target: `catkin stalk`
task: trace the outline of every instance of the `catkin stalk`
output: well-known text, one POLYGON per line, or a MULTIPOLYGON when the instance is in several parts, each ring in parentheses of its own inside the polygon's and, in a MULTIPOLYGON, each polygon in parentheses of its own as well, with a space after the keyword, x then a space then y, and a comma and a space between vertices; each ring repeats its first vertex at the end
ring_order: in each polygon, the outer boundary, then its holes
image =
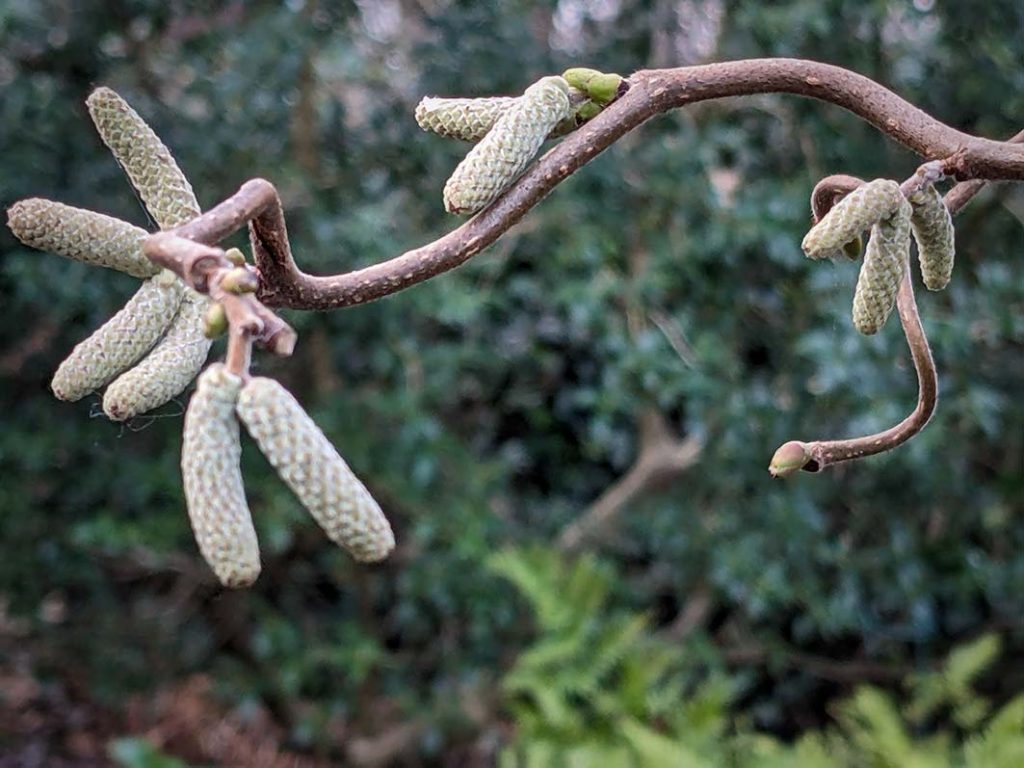
POLYGON ((395 545, 393 533, 379 506, 325 436, 291 394, 275 380, 257 377, 250 380, 239 395, 237 414, 271 464, 331 539, 346 549, 358 561, 378 561, 387 556, 395 545))
POLYGON ((120 311, 86 339, 77 345, 55 374, 51 386, 57 398, 67 401, 76 401, 102 386, 127 369, 143 356, 156 344, 176 316, 184 294, 184 286, 173 273, 166 270, 144 282, 135 294, 120 311))
POLYGON ((235 409, 243 379, 228 372, 224 365, 216 363, 201 374, 185 415, 181 463, 184 491, 193 532, 201 553, 223 585, 230 587, 242 587, 253 584, 260 572, 259 546, 246 500, 240 469, 240 431, 235 409))
POLYGON ((18 239, 25 245, 89 264, 114 269, 139 278, 148 278, 160 272, 160 268, 142 254, 142 242, 149 235, 146 231, 116 218, 43 199, 33 198, 16 202, 8 211, 8 226, 18 239))
POLYGON ((452 213, 471 214, 478 212, 496 199, 522 172, 534 157, 546 138, 559 122, 569 117, 573 110, 569 97, 569 86, 562 77, 545 77, 527 89, 516 105, 506 111, 494 126, 460 163, 446 183, 443 195, 446 210, 452 213))

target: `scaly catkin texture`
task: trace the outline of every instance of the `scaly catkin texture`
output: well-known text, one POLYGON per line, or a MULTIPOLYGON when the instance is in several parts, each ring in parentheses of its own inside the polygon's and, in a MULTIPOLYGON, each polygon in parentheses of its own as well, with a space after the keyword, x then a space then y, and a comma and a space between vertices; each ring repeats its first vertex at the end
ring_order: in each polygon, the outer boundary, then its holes
POLYGON ((867 335, 874 334, 883 327, 895 304, 897 293, 906 268, 909 255, 911 207, 909 202, 902 198, 902 204, 893 216, 880 222, 873 227, 856 287, 853 305, 853 322, 858 331, 867 335))
POLYGON ((954 228, 951 216, 940 194, 933 185, 929 185, 910 197, 913 210, 911 221, 913 233, 917 244, 919 260, 923 282, 929 290, 936 291, 944 289, 950 280, 954 264, 955 255, 954 228))
POLYGON ((212 343, 204 334, 206 313, 210 302, 208 298, 184 287, 186 295, 166 334, 146 357, 137 365, 117 378, 106 390, 103 400, 104 411, 111 420, 122 421, 162 406, 183 391, 202 368, 212 343))
POLYGON ((802 243, 802 249, 809 258, 816 259, 830 258, 836 256, 846 244, 852 241, 864 231, 896 213, 904 199, 896 181, 882 179, 876 179, 857 188, 833 206, 823 218, 807 233, 802 243))
POLYGON ((415 108, 415 117, 418 125, 424 130, 445 137, 475 142, 483 138, 507 110, 519 102, 518 97, 459 98, 424 97, 415 108))
POLYGON ((243 379, 230 373, 223 364, 216 363, 200 375, 184 419, 181 467, 186 501, 193 532, 201 553, 223 585, 230 587, 243 587, 252 584, 260 573, 259 547, 245 495, 240 468, 240 431, 235 409, 243 379))
POLYGON ((348 550, 358 561, 378 561, 387 556, 395 545, 393 533, 379 506, 321 431, 291 394, 274 379, 253 378, 243 388, 237 406, 238 415, 269 461, 331 539, 348 550))
POLYGON ((89 337, 77 345, 67 359, 59 367, 50 386, 57 398, 67 401, 76 401, 105 384, 137 361, 157 343, 175 317, 184 296, 184 286, 172 272, 164 271, 145 282, 123 308, 89 337))
POLYGON ((495 200, 526 168, 556 124, 572 115, 568 84, 560 77, 545 77, 528 88, 516 104, 502 115, 494 126, 460 163, 446 183, 443 195, 446 210, 451 213, 474 214, 495 200))
POLYGON ((131 107, 111 89, 102 87, 97 89, 87 98, 86 105, 102 139, 114 155, 139 193, 147 209, 161 229, 171 229, 199 215, 200 209, 192 188, 167 148, 153 131, 131 107))
POLYGON ((16 203, 8 209, 8 226, 18 239, 26 245, 89 264, 111 268, 139 278, 148 278, 160 272, 160 268, 142 254, 142 241, 149 235, 146 231, 116 218, 43 199, 31 198, 16 203))

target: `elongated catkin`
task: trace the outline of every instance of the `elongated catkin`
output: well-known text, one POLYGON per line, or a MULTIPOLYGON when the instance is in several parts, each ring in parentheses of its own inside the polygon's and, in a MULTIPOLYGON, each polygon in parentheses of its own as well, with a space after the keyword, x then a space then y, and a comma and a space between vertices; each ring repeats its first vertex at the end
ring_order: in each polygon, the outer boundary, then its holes
POLYGON ((143 283, 136 293, 119 312, 77 346, 59 367, 50 385, 57 398, 66 401, 76 401, 107 383, 131 366, 157 344, 177 313, 184 294, 184 286, 172 272, 165 271, 143 283))
POLYGON ((917 244, 919 261, 924 284, 929 290, 936 291, 944 289, 951 278, 955 257, 955 245, 954 228, 951 215, 937 189, 931 184, 910 197, 913 210, 911 221, 913 234, 917 244))
POLYGON ((911 206, 901 195, 902 203, 895 214, 873 226, 858 279, 853 304, 853 322, 858 331, 867 335, 874 334, 883 327, 895 304, 900 282, 903 277, 909 254, 911 206))
POLYGON ((905 200, 896 181, 882 179, 876 179, 857 188, 833 206, 823 218, 805 236, 802 243, 802 249, 809 258, 819 259, 832 257, 863 232, 883 220, 893 216, 905 200))
POLYGON ((123 168, 142 199, 148 211, 161 229, 170 229, 197 217, 201 211, 191 186, 170 152, 151 128, 119 95, 109 88, 101 87, 92 92, 85 103, 102 139, 123 168))
POLYGON ((445 209, 451 213, 470 214, 478 212, 496 199, 522 172, 534 157, 546 138, 559 122, 571 116, 573 110, 569 97, 569 85, 560 77, 545 77, 528 88, 516 104, 502 115, 494 126, 460 163, 446 183, 443 194, 445 209))
POLYGON ((103 410, 109 418, 116 421, 123 421, 162 406, 183 391, 200 371, 208 355, 212 342, 205 334, 205 318, 211 300, 184 286, 185 297, 166 334, 139 364, 119 376, 107 389, 103 398, 103 410))
POLYGON ((8 209, 8 225, 17 238, 26 245, 88 264, 110 268, 141 278, 147 278, 160 273, 160 268, 142 254, 142 242, 149 235, 145 230, 118 219, 45 199, 33 198, 17 202, 8 209))
POLYGON ((240 467, 240 431, 235 409, 242 382, 241 378, 230 373, 223 364, 215 363, 201 374, 185 415, 181 462, 184 489, 190 521, 201 553, 223 585, 230 587, 244 587, 253 583, 261 571, 258 542, 245 496, 240 467))
POLYGON ((274 379, 255 377, 244 386, 238 400, 237 413, 271 464, 331 539, 348 550, 358 561, 378 561, 387 556, 395 545, 393 531, 379 506, 326 437, 291 394, 274 379))

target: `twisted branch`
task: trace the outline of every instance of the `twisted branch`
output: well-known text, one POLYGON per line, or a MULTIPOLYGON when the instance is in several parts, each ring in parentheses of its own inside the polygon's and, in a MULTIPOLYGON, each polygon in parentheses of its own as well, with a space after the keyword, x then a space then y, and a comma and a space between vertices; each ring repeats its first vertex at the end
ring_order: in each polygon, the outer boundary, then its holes
MULTIPOLYGON (((943 159, 945 174, 958 179, 1024 180, 1024 146, 976 137, 945 125, 876 82, 841 67, 798 59, 754 59, 674 69, 640 71, 629 77, 630 89, 601 113, 547 153, 493 204, 469 221, 435 241, 384 262, 335 276, 311 276, 298 269, 289 250, 279 199, 269 190, 246 190, 247 184, 230 200, 239 203, 235 214, 257 198, 263 214, 250 227, 261 283, 258 295, 267 305, 316 310, 326 310, 358 304, 386 296, 461 265, 496 240, 565 179, 626 134, 656 114, 693 103, 725 97, 767 93, 789 93, 818 99, 846 108, 927 160, 943 159)), ((189 223, 200 225, 213 211, 189 223)))

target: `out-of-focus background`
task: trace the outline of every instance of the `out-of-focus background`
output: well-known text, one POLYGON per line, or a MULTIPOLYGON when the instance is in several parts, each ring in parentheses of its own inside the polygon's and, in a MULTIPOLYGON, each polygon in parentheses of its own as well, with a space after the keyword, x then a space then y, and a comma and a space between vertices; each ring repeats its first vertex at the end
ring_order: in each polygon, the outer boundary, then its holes
MULTIPOLYGON (((399 537, 396 554, 382 566, 359 566, 321 534, 249 441, 243 467, 265 567, 253 589, 222 591, 195 550, 177 471, 185 399, 123 427, 103 419, 97 396, 73 405, 54 400, 47 383, 63 356, 132 294, 134 280, 27 249, 0 230, 0 419, 0 765, 172 768, 184 765, 705 766, 732 765, 1021 766, 1024 757, 1024 516, 1024 193, 1008 185, 987 189, 957 221, 957 266, 950 288, 918 296, 941 373, 941 408, 925 433, 893 454, 777 483, 765 467, 782 441, 864 434, 896 422, 914 406, 915 379, 897 322, 872 339, 858 336, 848 320, 857 264, 812 264, 799 252, 814 181, 832 172, 905 179, 919 160, 841 109, 789 96, 760 96, 701 104, 652 120, 573 176, 497 244, 463 268, 373 304, 325 314, 285 313, 301 334, 294 359, 256 358, 256 370, 291 387, 383 505, 399 537)), ((421 133, 411 115, 421 96, 516 94, 539 77, 581 64, 617 72, 761 56, 800 56, 835 62, 876 79, 949 124, 986 137, 1007 137, 1024 127, 1024 6, 1017 0, 794 0, 772 3, 707 0, 510 2, 201 3, 6 0, 0 7, 0 205, 39 195, 147 224, 146 214, 90 123, 82 102, 95 85, 112 86, 146 118, 175 153, 205 207, 259 175, 280 189, 296 257, 307 271, 331 274, 390 258, 457 225, 441 206, 442 184, 468 146, 421 133)))

